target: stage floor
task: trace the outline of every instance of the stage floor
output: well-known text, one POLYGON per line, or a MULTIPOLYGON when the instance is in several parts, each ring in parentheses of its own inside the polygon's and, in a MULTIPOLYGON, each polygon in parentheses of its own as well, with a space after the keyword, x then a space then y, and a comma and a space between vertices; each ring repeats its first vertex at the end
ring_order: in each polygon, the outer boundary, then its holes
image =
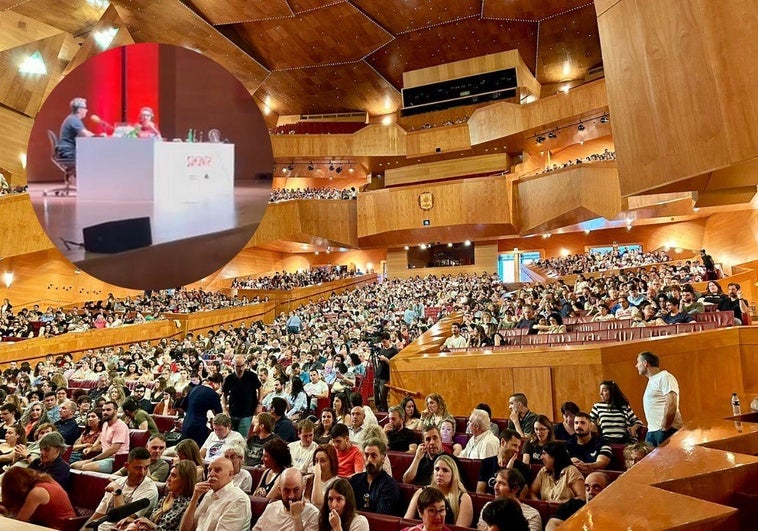
POLYGON ((50 239, 63 255, 86 272, 112 284, 126 285, 107 277, 108 261, 138 255, 143 257, 147 254, 133 251, 106 255, 89 252, 77 245, 67 244, 63 241, 83 243, 83 228, 110 221, 142 217, 150 217, 153 247, 171 244, 174 249, 184 241, 193 246, 193 255, 198 255, 197 259, 218 265, 204 274, 209 274, 229 261, 253 235, 265 212, 271 189, 271 181, 243 181, 236 184, 233 200, 210 202, 200 199, 159 207, 151 202, 128 202, 78 201, 74 193, 70 196, 43 195, 44 190, 54 187, 48 183, 33 183, 29 185, 30 198, 40 223, 50 239), (235 233, 234 242, 245 240, 241 245, 225 253, 216 245, 212 256, 203 256, 202 243, 205 237, 235 233), (88 271, 88 263, 99 263, 98 274, 88 271), (218 256, 219 251, 227 257, 218 256))

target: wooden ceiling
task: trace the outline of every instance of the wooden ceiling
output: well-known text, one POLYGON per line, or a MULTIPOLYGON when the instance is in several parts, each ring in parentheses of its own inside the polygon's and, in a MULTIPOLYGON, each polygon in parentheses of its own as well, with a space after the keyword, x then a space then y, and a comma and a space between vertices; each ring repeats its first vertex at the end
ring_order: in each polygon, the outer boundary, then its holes
POLYGON ((161 42, 193 48, 220 62, 243 82, 249 91, 278 115, 364 111, 377 115, 393 112, 401 106, 402 72, 517 48, 528 66, 544 86, 582 81, 589 69, 602 63, 594 3, 590 0, 512 0, 505 2, 478 0, 299 0, 111 0, 0 0, 0 28, 3 15, 23 18, 20 23, 36 23, 68 33, 83 42, 110 6, 135 42, 161 42))

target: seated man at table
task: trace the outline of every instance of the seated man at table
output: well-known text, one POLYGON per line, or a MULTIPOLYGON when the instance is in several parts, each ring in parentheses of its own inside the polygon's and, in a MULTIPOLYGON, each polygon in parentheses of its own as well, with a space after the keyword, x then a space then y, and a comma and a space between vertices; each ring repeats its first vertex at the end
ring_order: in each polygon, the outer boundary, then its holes
POLYGON ((57 156, 61 159, 65 159, 74 161, 76 158, 76 137, 91 137, 95 135, 85 127, 82 120, 87 114, 87 103, 84 98, 78 97, 71 100, 70 104, 71 112, 62 123, 56 148, 57 156))

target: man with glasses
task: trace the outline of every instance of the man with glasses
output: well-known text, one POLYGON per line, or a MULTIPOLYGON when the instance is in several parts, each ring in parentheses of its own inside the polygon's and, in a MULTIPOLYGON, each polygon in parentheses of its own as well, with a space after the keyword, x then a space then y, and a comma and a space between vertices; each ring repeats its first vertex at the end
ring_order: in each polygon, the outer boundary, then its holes
POLYGON ((252 422, 252 417, 256 412, 260 399, 261 382, 256 374, 247 368, 245 357, 241 355, 236 355, 233 361, 234 372, 230 373, 224 380, 222 388, 222 409, 231 417, 232 428, 246 439, 252 422))
POLYGON ((82 120, 86 117, 88 111, 86 99, 79 97, 75 97, 70 103, 71 113, 63 120, 60 130, 58 142, 56 147, 58 157, 62 159, 72 160, 76 160, 76 137, 91 137, 95 135, 85 127, 82 120))
POLYGON ((547 523, 545 531, 553 531, 566 520, 608 486, 610 482, 608 475, 602 472, 592 472, 586 477, 585 482, 586 501, 576 498, 574 498, 560 505, 547 523))
POLYGON ((153 414, 153 405, 150 400, 145 398, 146 388, 144 384, 139 384, 135 386, 135 387, 131 398, 137 402, 139 408, 149 414, 153 414))

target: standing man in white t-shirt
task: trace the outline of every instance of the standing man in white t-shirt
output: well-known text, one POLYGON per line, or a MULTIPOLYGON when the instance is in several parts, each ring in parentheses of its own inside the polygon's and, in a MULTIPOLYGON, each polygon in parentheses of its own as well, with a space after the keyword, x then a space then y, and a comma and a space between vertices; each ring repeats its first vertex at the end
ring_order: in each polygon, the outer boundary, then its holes
POLYGON ((648 423, 647 442, 654 446, 658 446, 676 432, 683 424, 679 408, 679 387, 676 378, 666 370, 659 369, 659 358, 651 352, 644 352, 638 355, 636 366, 639 374, 648 377, 648 382, 643 397, 643 405, 646 419, 648 423))

